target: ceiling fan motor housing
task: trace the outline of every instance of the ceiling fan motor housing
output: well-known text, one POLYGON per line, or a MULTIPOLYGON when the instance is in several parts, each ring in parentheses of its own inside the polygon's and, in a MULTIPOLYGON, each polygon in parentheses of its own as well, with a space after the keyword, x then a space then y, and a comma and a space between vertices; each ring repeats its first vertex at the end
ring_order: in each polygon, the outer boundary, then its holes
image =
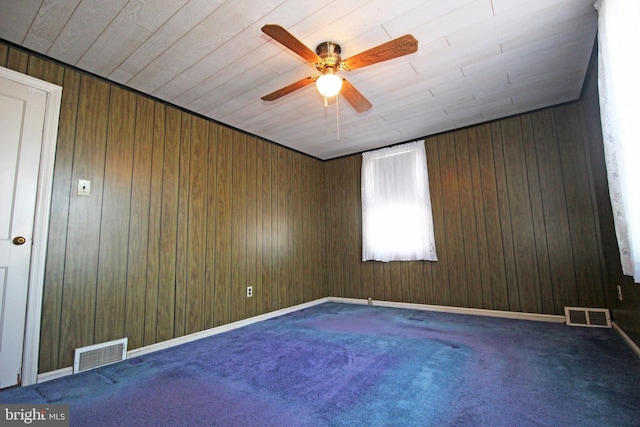
POLYGON ((339 67, 341 59, 340 52, 341 54, 341 48, 339 44, 330 41, 326 41, 319 44, 316 48, 316 54, 322 59, 322 63, 316 64, 316 68, 320 71, 324 73, 327 68, 335 69, 339 67))

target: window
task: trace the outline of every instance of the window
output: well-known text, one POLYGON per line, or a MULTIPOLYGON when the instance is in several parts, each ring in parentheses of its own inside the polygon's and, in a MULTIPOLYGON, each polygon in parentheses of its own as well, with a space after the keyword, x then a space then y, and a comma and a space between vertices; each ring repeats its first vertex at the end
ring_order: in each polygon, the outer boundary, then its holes
POLYGON ((365 153, 362 156, 362 190, 363 240, 363 261, 371 260, 384 261, 415 260, 437 260, 435 246, 424 140, 365 153))
POLYGON ((598 11, 598 79, 605 159, 616 232, 621 258, 623 273, 634 277, 635 282, 640 283, 640 192, 637 187, 640 180, 640 83, 638 76, 638 42, 640 38, 640 2, 636 0, 599 0, 595 6, 598 11))

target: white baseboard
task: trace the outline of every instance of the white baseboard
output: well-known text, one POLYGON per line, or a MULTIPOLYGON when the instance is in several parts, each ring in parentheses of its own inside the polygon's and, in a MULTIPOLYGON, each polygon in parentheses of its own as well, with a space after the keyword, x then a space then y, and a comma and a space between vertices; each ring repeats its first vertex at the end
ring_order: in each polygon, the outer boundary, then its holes
POLYGON ((622 328, 618 326, 615 322, 612 322, 612 326, 618 333, 635 354, 636 356, 640 358, 640 347, 624 332, 622 328))
POLYGON ((52 380, 64 377, 73 374, 73 367, 68 367, 57 370, 47 372, 40 374, 38 374, 36 382, 41 383, 52 380))
POLYGON ((361 305, 368 305, 369 301, 364 299, 347 298, 339 297, 328 297, 328 302, 332 302, 343 303, 361 305))
POLYGON ((184 336, 165 341, 147 346, 134 349, 127 352, 127 358, 135 357, 194 341, 199 339, 215 335, 269 319, 280 316, 317 305, 327 302, 329 298, 322 298, 317 300, 278 310, 227 324, 184 336))
POLYGON ((359 304, 398 308, 453 313, 458 314, 465 314, 486 316, 526 320, 541 321, 557 323, 565 323, 566 319, 565 316, 533 313, 504 311, 458 307, 431 305, 411 303, 392 302, 377 300, 351 299, 347 298, 328 297, 328 301, 339 302, 355 304, 359 304))

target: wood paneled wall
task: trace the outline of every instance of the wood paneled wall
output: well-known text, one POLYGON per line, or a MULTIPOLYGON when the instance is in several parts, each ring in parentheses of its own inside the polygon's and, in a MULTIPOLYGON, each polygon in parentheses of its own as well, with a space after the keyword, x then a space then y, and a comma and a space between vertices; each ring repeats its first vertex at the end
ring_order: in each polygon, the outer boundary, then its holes
POLYGON ((0 65, 63 86, 44 295, 39 372, 45 372, 73 365, 74 348, 127 336, 132 349, 327 296, 325 260, 326 235, 324 173, 322 162, 252 137, 0 43, 0 65), (78 178, 91 180, 91 197, 75 196, 78 178), (253 285, 254 297, 247 298, 245 289, 253 285))
POLYGON ((331 228, 331 294, 335 296, 490 309, 555 314, 563 314, 563 306, 605 307, 604 285, 606 276, 599 237, 599 220, 593 186, 584 119, 577 102, 425 138, 426 145, 438 262, 361 262, 360 155, 327 162, 327 175, 331 228))

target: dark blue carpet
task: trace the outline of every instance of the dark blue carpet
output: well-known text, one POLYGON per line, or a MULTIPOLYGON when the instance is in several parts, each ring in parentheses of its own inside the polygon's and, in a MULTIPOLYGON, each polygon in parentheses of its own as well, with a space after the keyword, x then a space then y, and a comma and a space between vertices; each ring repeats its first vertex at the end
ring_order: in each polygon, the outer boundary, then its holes
POLYGON ((640 361, 613 330, 570 327, 560 324, 333 303, 326 303, 277 318, 84 373, 36 385, 0 392, 0 403, 69 403, 71 425, 199 426, 610 426, 640 425, 640 361))

